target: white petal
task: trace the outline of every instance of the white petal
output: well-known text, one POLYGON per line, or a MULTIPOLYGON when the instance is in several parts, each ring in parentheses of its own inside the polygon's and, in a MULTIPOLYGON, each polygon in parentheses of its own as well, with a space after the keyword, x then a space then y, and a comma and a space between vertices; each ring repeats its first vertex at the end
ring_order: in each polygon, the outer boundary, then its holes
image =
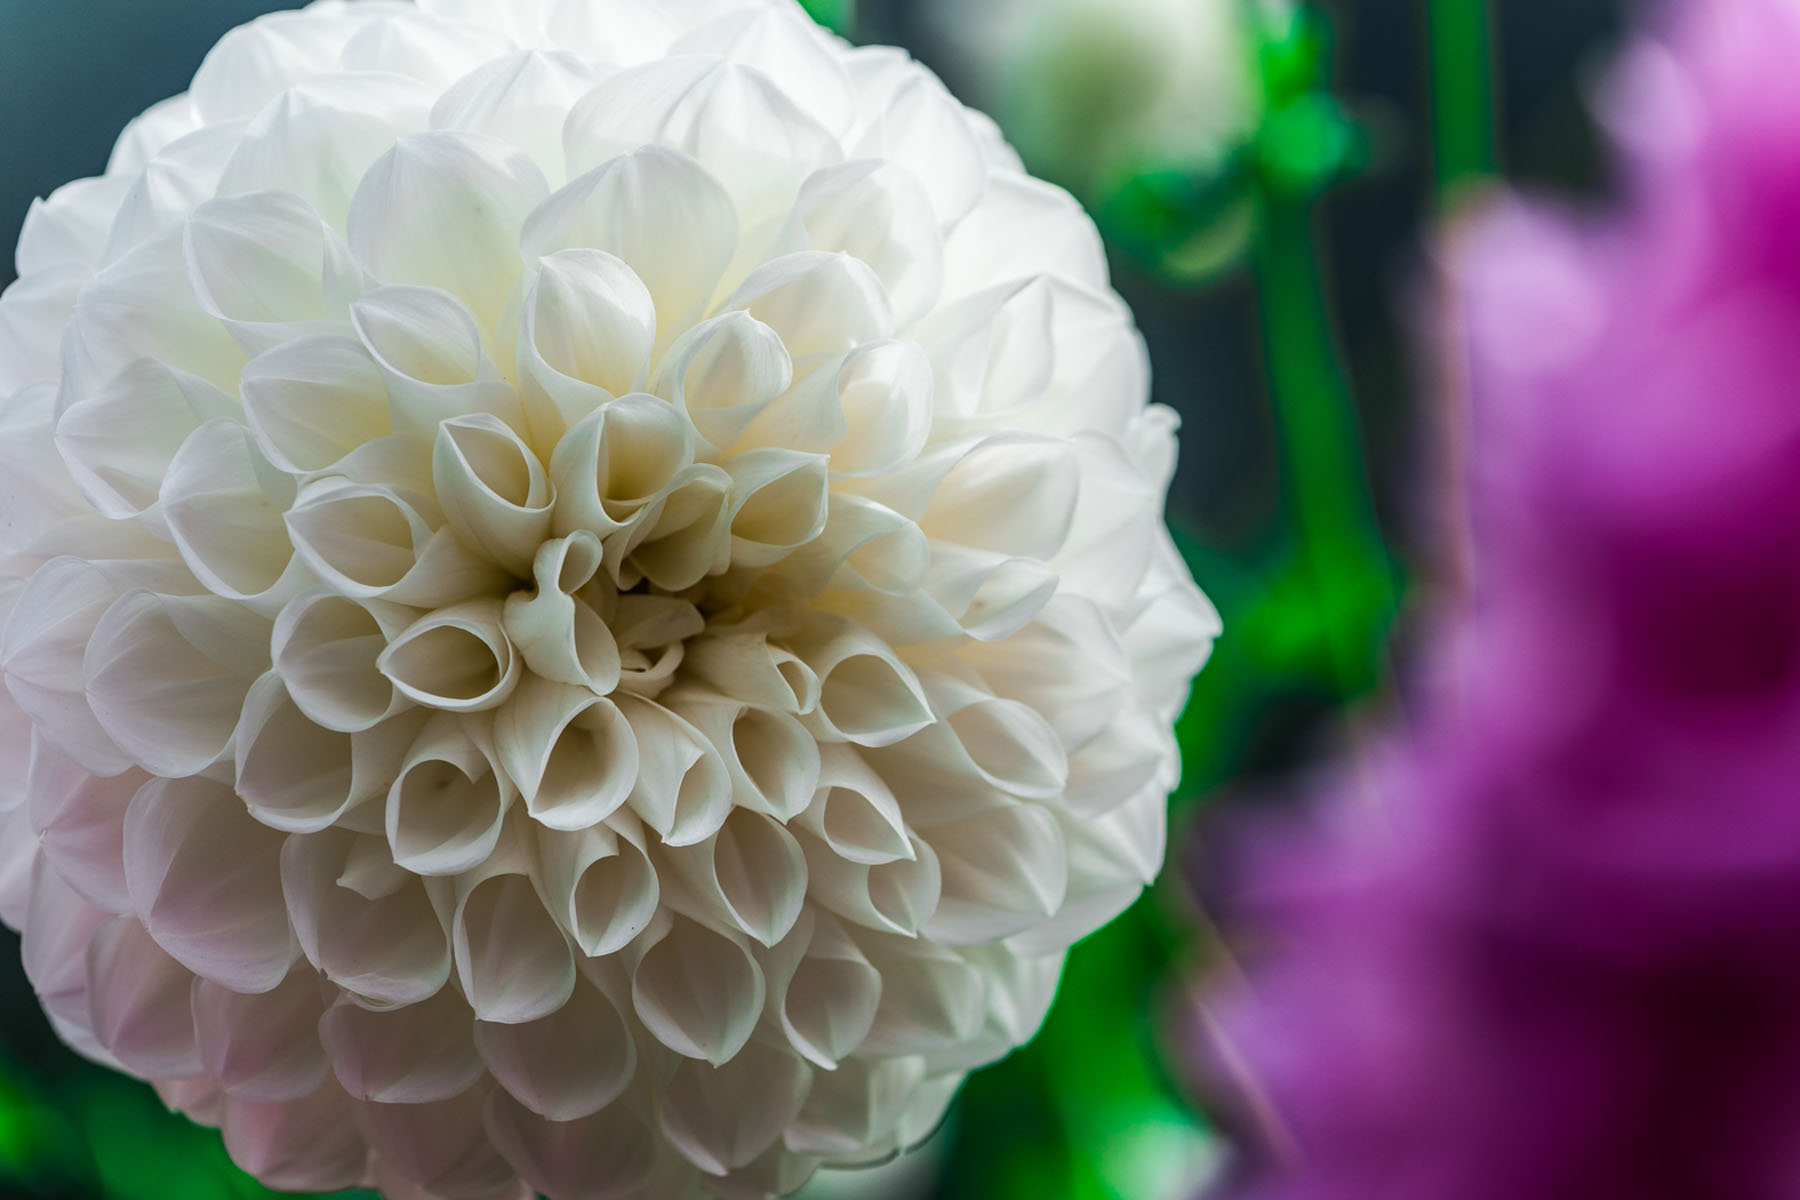
POLYGON ((251 192, 209 201, 198 208, 184 227, 188 275, 201 309, 221 319, 239 341, 254 352, 345 323, 348 304, 362 292, 362 278, 346 246, 302 199, 287 192, 251 192))
POLYGON ((483 1021, 516 1025, 553 1014, 569 1000, 576 982, 576 970, 567 940, 540 900, 522 862, 499 856, 455 881, 458 898, 453 923, 453 940, 459 981, 477 1016, 483 1021))
POLYGON ((362 266, 385 283, 437 286, 461 298, 485 329, 496 330, 503 306, 521 272, 517 235, 526 217, 549 193, 541 171, 525 154, 502 142, 476 134, 438 131, 404 137, 369 170, 352 201, 348 217, 348 240, 362 266))
POLYGON ((379 601, 357 601, 320 588, 301 593, 285 606, 275 623, 272 638, 273 667, 282 678, 294 703, 309 719, 327 729, 348 733, 369 729, 408 705, 378 668, 378 659, 388 642, 416 620, 414 611, 379 601))
POLYGON ((102 571, 76 557, 51 559, 32 576, 13 603, 6 623, 0 664, 10 696, 56 748, 86 769, 100 775, 117 775, 132 764, 106 734, 86 701, 82 661, 95 629, 118 595, 102 571))
POLYGON ((806 898, 806 862, 799 845, 777 820, 741 807, 708 839, 691 846, 666 849, 663 858, 685 889, 684 897, 713 920, 731 927, 764 946, 776 945, 793 928, 806 898))
POLYGON ((899 163, 889 160, 861 158, 816 172, 808 178, 796 201, 790 237, 806 249, 849 254, 872 267, 892 302, 898 326, 903 328, 930 310, 942 289, 947 254, 936 216, 918 178, 899 163))
POLYGON ((566 178, 561 132, 562 121, 575 102, 599 81, 600 71, 588 61, 566 50, 523 49, 485 63, 450 86, 431 109, 431 124, 434 129, 470 131, 494 137, 518 147, 540 165, 551 180, 558 183, 566 178))
POLYGON ((660 901, 659 876, 642 847, 642 834, 622 817, 614 817, 613 824, 628 831, 625 835, 603 825, 570 834, 542 829, 537 836, 540 883, 551 910, 585 956, 597 959, 616 953, 649 925, 660 901))
POLYGON ((866 264, 845 254, 805 251, 780 257, 753 270, 727 302, 727 309, 741 309, 776 330, 793 359, 845 353, 863 344, 891 336, 895 324, 880 280, 866 264))
POLYGON ((457 22, 439 19, 426 12, 402 9, 366 22, 344 46, 339 59, 341 69, 354 72, 371 71, 391 72, 414 78, 430 87, 442 88, 493 57, 496 52, 506 49, 506 43, 488 33, 457 22))
POLYGON ((827 458, 821 455, 778 449, 756 449, 734 456, 727 467, 732 476, 733 497, 730 525, 732 563, 752 568, 768 566, 821 535, 828 520, 830 500, 827 458))
POLYGON ((553 1200, 624 1200, 645 1195, 641 1190, 649 1180, 658 1154, 658 1140, 649 1128, 623 1105, 616 1104, 580 1120, 559 1123, 543 1119, 499 1091, 490 1100, 487 1121, 488 1133, 527 1183, 553 1200))
MULTIPOLYGON (((593 248, 612 254, 630 265, 655 299, 660 350, 706 310, 738 247, 739 218, 730 197, 708 172, 686 155, 653 144, 592 160, 599 164, 552 195, 525 224, 521 245, 528 262, 570 248, 593 248)), ((571 170, 587 169, 571 158, 571 170)))
POLYGON ((656 305, 645 285, 624 261, 599 249, 560 250, 539 260, 537 276, 525 303, 518 363, 533 437, 539 446, 554 447, 569 427, 601 405, 643 387, 657 333, 656 305))
POLYGON ((208 124, 248 117, 287 87, 333 67, 351 30, 345 23, 323 21, 298 13, 269 14, 231 31, 209 52, 198 71, 190 93, 197 115, 208 124))
POLYGON ((1107 261, 1097 228, 1073 197, 1060 188, 1025 175, 1007 172, 991 174, 981 203, 956 228, 945 245, 945 296, 952 298, 976 292, 992 285, 1049 274, 1092 288, 1106 288, 1108 281, 1107 261))
POLYGON ((215 194, 221 175, 240 137, 242 126, 233 122, 202 127, 171 142, 148 163, 124 196, 108 237, 101 263, 111 263, 159 235, 175 233, 198 207, 215 194))
POLYGON ((822 747, 823 769, 818 781, 819 795, 799 818, 801 826, 814 834, 841 858, 873 867, 916 857, 899 803, 891 787, 852 747, 838 744, 822 747))
POLYGON ((358 600, 378 599, 424 607, 452 604, 493 590, 507 578, 501 569, 467 550, 448 528, 434 528, 418 506, 430 502, 383 486, 325 480, 303 489, 284 518, 297 555, 333 590, 358 600))
POLYGON ((573 1121, 601 1111, 621 1095, 637 1069, 637 1054, 630 1030, 612 1001, 595 986, 581 981, 567 1004, 550 1016, 525 1024, 476 1023, 474 1040, 489 1071, 514 1098, 531 1111, 553 1121, 573 1121))
POLYGON ((986 186, 987 164, 978 137, 963 108, 932 73, 915 67, 887 100, 852 148, 853 156, 890 159, 908 168, 920 179, 942 225, 948 229, 977 205, 986 186))
POLYGON ((476 1084, 484 1070, 471 1038, 474 1020, 468 1005, 448 987, 427 1000, 401 1008, 377 1011, 358 1006, 347 996, 336 1001, 319 1022, 319 1035, 340 1085, 353 1098, 393 1104, 421 1103, 451 1098, 476 1084))
POLYGON ((303 966, 293 972, 274 990, 255 996, 241 995, 204 979, 197 982, 193 997, 194 1020, 202 1066, 231 1095, 271 1103, 297 1100, 316 1091, 330 1069, 316 1029, 325 1008, 321 981, 313 971, 303 966))
POLYGON ((336 465, 359 446, 392 433, 387 388, 382 372, 359 341, 345 333, 328 333, 303 337, 265 351, 246 366, 240 384, 245 419, 265 455, 280 469, 297 475, 323 471, 336 465))
POLYGON ((732 805, 732 790, 728 773, 710 741, 687 721, 654 702, 620 692, 615 701, 631 725, 639 750, 639 776, 627 802, 635 813, 670 845, 691 845, 711 835, 721 826, 732 805))
POLYGON ((449 292, 427 287, 397 286, 372 290, 352 307, 351 318, 358 334, 387 377, 394 429, 433 444, 438 424, 447 418, 481 412, 492 413, 517 430, 526 428, 519 398, 483 349, 483 336, 474 316, 449 292))
POLYGON ((155 780, 138 791, 127 812, 124 827, 124 856, 127 884, 137 914, 156 943, 194 973, 239 993, 256 994, 274 989, 286 975, 298 952, 287 916, 278 872, 283 836, 252 821, 229 786, 197 780, 155 780))
POLYGON ((931 551, 930 545, 915 523, 883 505, 847 492, 832 495, 829 519, 820 536, 787 560, 782 570, 808 593, 818 593, 828 586, 858 592, 876 592, 896 597, 914 597, 923 582, 931 551))
MULTIPOLYGON (((56 446, 82 492, 101 514, 115 519, 136 516, 156 505, 159 489, 179 448, 202 421, 233 415, 237 405, 229 396, 195 377, 178 374, 151 359, 140 359, 125 368, 97 393, 80 398, 62 413, 56 425, 56 446)), ((20 397, 15 397, 10 407, 20 408, 20 397)))
POLYGON ((585 528, 605 536, 654 514, 646 511, 663 500, 682 469, 692 461, 693 435, 678 409, 657 397, 637 393, 607 404, 575 425, 557 446, 549 466, 558 497, 555 529, 565 535, 585 528))
POLYGON ((869 1035, 859 1052, 864 1056, 904 1055, 937 1049, 970 1039, 980 1030, 988 1009, 988 983, 984 974, 950 949, 922 940, 858 933, 859 943, 884 980, 882 999, 869 1035))
POLYGON ((716 1176, 751 1163, 780 1138, 785 1128, 800 1111, 812 1083, 812 1071, 793 1052, 753 1043, 729 1062, 717 1066, 692 1060, 680 1063, 665 1088, 659 1111, 660 1128, 676 1150, 701 1170, 716 1176))
MULTIPOLYGON (((882 993, 883 979, 856 943, 830 915, 817 914, 808 938, 796 947, 791 962, 778 971, 773 965, 768 968, 771 1010, 777 1014, 783 1031, 794 1048, 815 1065, 830 1072, 861 1046, 873 1024, 882 993)), ((776 952, 780 955, 799 939, 798 934, 776 952)))
POLYGON ((770 643, 762 632, 713 632, 689 642, 684 665, 688 673, 716 692, 751 707, 799 715, 809 712, 816 706, 819 688, 817 675, 791 651, 770 643))
POLYGON ((794 6, 745 6, 696 28, 669 48, 669 55, 716 55, 734 63, 754 68, 782 89, 795 105, 836 135, 843 135, 855 112, 852 86, 835 47, 819 37, 811 18, 794 6))
POLYGON ((719 451, 735 446, 760 413, 793 384, 793 364, 778 334, 745 312, 733 310, 694 327, 671 348, 660 373, 657 390, 682 409, 702 440, 719 451))
POLYGON ((81 266, 63 266, 21 278, 0 292, 0 393, 9 394, 35 383, 56 383, 62 371, 61 341, 67 319, 76 306, 81 289, 93 273, 81 266))
POLYGON ((599 537, 584 529, 540 546, 532 569, 537 585, 535 592, 516 592, 506 600, 503 619, 506 631, 533 673, 551 681, 586 687, 598 695, 608 695, 618 683, 621 666, 619 650, 611 630, 586 600, 575 595, 596 577, 604 559, 599 537))
POLYGON ((875 865, 853 862, 815 836, 803 835, 799 839, 807 858, 810 898, 841 918, 866 928, 914 937, 935 911, 941 888, 941 872, 935 851, 915 837, 910 839, 908 856, 875 865))
POLYGON ((679 697, 671 696, 668 705, 698 728, 716 748, 731 778, 735 803, 741 808, 787 822, 811 802, 819 779, 819 747, 804 725, 792 715, 723 700, 695 692, 685 692, 679 697))
POLYGON ((552 45, 563 46, 602 61, 627 65, 665 54, 676 33, 676 26, 659 0, 611 0, 602 7, 583 0, 548 0, 544 34, 552 45))
POLYGON ((315 834, 290 836, 281 856, 281 878, 296 936, 309 961, 335 983, 377 1004, 412 1005, 436 993, 448 979, 452 965, 447 936, 422 883, 394 866, 384 840, 335 829, 315 834), (387 872, 374 870, 385 859, 387 872))
POLYGON ((550 829, 574 831, 596 825, 616 812, 626 801, 637 781, 640 750, 631 725, 613 702, 583 688, 529 675, 509 704, 497 714, 495 734, 498 753, 508 775, 517 783, 531 816, 550 829))
POLYGON ((386 796, 385 831, 396 865, 409 871, 429 876, 454 875, 477 867, 493 853, 501 836, 505 814, 515 796, 511 780, 500 767, 486 737, 475 737, 480 728, 453 714, 437 714, 407 750, 386 796))
POLYGON ((809 1100, 785 1134, 785 1145, 796 1152, 842 1157, 864 1153, 890 1134, 905 1112, 906 1105, 924 1077, 924 1062, 916 1057, 872 1061, 856 1057, 845 1062, 837 1071, 817 1076, 809 1100))
POLYGON ((1068 880, 1067 853, 1059 826, 1048 811, 1027 805, 998 808, 950 825, 940 825, 924 831, 940 858, 944 888, 936 911, 926 926, 926 935, 947 945, 974 945, 1019 932, 1055 914, 1063 900, 1068 880))
POLYGON ((655 924, 629 952, 634 1010, 655 1038, 680 1055, 718 1065, 730 1061, 744 1048, 761 1012, 766 992, 762 971, 741 940, 677 915, 655 924))
POLYGON ((9 484, 0 497, 0 551, 19 553, 30 551, 62 522, 83 513, 85 506, 77 483, 58 454, 55 440, 57 396, 55 386, 46 383, 26 388, 8 398, 0 412, 0 468, 9 484))
POLYGON ((888 645, 851 623, 820 620, 799 635, 787 639, 789 647, 802 658, 820 680, 819 708, 808 718, 816 731, 831 741, 849 741, 864 746, 886 746, 902 740, 931 724, 934 718, 917 677, 888 645))
POLYGON ((434 94, 418 82, 393 73, 318 74, 279 94, 251 120, 219 183, 220 196, 278 188, 299 195, 335 230, 343 232, 354 191, 371 166, 402 136, 424 130, 434 94))
POLYGON ((98 1041, 127 1071, 150 1078, 178 1079, 197 1075, 201 1069, 190 1005, 194 976, 156 944, 133 917, 118 917, 98 927, 86 948, 87 989, 91 1026, 98 1041))
POLYGON ((122 595, 96 626, 83 659, 86 690, 94 715, 110 738, 146 769, 171 779, 196 774, 225 754, 251 683, 268 667, 269 624, 238 604, 209 597, 168 597, 141 590, 122 595))
POLYGON ((472 601, 425 615, 394 639, 376 662, 400 693, 422 706, 452 712, 476 712, 499 707, 514 690, 523 672, 523 665, 502 627, 502 603, 492 599, 472 601))
POLYGON ((171 462, 158 495, 162 514, 170 535, 195 577, 213 594, 271 615, 307 582, 287 535, 282 514, 294 497, 293 483, 271 470, 244 427, 226 418, 204 423, 188 437, 171 462))
POLYGON ((696 463, 677 474, 655 504, 654 520, 643 519, 624 541, 628 547, 629 560, 616 569, 609 546, 609 570, 624 587, 635 583, 639 575, 655 586, 669 592, 682 592, 708 576, 720 574, 729 566, 732 545, 729 530, 732 479, 724 470, 710 464, 696 463))
POLYGON ((82 179, 63 185, 43 200, 33 200, 23 222, 15 258, 16 274, 21 278, 62 267, 79 267, 91 270, 98 265, 112 225, 133 178, 131 174, 110 174, 101 177, 82 179))
POLYGON ((647 145, 668 146, 692 156, 724 185, 739 212, 743 228, 754 229, 786 212, 806 174, 818 166, 838 159, 841 153, 831 132, 805 113, 763 73, 712 57, 688 56, 658 60, 622 70, 597 87, 570 112, 565 127, 565 148, 571 170, 584 170, 647 145))

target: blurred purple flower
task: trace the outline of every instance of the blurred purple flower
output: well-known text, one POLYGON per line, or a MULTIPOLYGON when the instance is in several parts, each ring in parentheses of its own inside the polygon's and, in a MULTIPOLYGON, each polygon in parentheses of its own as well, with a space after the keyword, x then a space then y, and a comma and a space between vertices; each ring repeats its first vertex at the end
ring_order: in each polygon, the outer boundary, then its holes
POLYGON ((1787 0, 1693 0, 1635 46, 1616 75, 1603 111, 1625 158, 1623 210, 1596 224, 1512 200, 1456 233, 1446 254, 1452 345, 1469 383, 1474 581, 1469 609, 1439 641, 1417 727, 1323 811, 1330 830, 1275 847, 1240 915, 1260 942, 1238 987, 1216 989, 1205 1007, 1206 1074, 1263 1142, 1230 1195, 1257 1200, 1791 1200, 1800 1190, 1800 5, 1787 0))

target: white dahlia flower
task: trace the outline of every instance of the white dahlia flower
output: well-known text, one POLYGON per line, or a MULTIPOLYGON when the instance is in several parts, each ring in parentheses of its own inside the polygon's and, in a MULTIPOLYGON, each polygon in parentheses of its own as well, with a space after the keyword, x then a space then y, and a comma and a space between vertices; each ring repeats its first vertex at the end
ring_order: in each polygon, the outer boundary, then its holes
POLYGON ((864 1164, 928 1134, 966 1073, 1028 1039, 1049 1005, 1066 947, 1122 910, 1158 869, 1176 760, 1169 725, 1218 627, 1162 528, 1175 417, 1146 403, 1146 358, 1088 222, 1064 194, 1025 177, 994 130, 900 52, 848 48, 783 0, 329 0, 228 34, 190 88, 128 128, 105 176, 69 185, 31 212, 0 323, 0 609, 4 609, 0 912, 23 931, 26 969, 59 1033, 84 1054, 156 1082, 171 1105, 221 1128, 235 1160, 277 1189, 378 1186, 392 1196, 755 1197, 794 1190, 820 1164, 864 1164))

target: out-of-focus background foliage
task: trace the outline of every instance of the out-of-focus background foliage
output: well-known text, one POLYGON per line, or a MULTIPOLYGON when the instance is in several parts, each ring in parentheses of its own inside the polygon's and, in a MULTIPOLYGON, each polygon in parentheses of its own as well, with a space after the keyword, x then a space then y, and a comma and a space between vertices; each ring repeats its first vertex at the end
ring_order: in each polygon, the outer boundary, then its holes
MULTIPOLYGON (((862 1200, 1184 1200, 1199 1193, 1226 1150, 1174 1070, 1180 994, 1210 947, 1189 885, 1205 886, 1204 814, 1267 796, 1329 753, 1344 729, 1380 704, 1407 628, 1454 566, 1437 553, 1436 419, 1423 404, 1431 369, 1413 354, 1431 223, 1454 213, 1493 172, 1579 194, 1605 187, 1583 89, 1618 37, 1625 0, 1487 4, 1477 0, 930 0, 808 0, 814 14, 855 40, 898 43, 938 70, 961 96, 995 114, 1034 170, 1073 189, 1102 223, 1118 285, 1135 310, 1156 364, 1156 398, 1181 412, 1186 428, 1169 514, 1178 541, 1228 628, 1179 729, 1186 773, 1174 800, 1170 866, 1160 887, 1072 955, 1057 1005, 1035 1043, 972 1080, 944 1130, 918 1154, 882 1170, 823 1179, 807 1195, 862 1200)), ((229 27, 282 4, 246 0, 0 0, 0 241, 10 247, 31 198, 103 167, 113 136, 139 110, 184 86, 207 48, 229 27)), ((267 1195, 226 1161, 216 1135, 166 1113, 150 1089, 84 1063, 51 1036, 19 968, 16 937, 0 939, 0 1195, 103 1200, 206 1200, 267 1195)))

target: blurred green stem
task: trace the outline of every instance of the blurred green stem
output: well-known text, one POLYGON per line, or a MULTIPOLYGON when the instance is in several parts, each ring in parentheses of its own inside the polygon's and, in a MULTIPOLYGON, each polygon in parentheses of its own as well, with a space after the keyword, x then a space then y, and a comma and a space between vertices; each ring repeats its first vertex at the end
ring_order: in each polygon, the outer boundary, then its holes
POLYGON ((1376 517, 1362 451, 1362 439, 1350 382, 1345 374, 1318 268, 1314 202, 1303 196, 1269 195, 1255 254, 1268 372, 1277 410, 1287 488, 1318 603, 1331 666, 1341 696, 1353 696, 1378 683, 1381 672, 1382 630, 1393 603, 1393 583, 1389 561, 1376 517))
POLYGON ((1426 0, 1428 11, 1435 170, 1439 201, 1451 200, 1462 186, 1489 176, 1495 168, 1495 143, 1490 13, 1487 0, 1426 0))

